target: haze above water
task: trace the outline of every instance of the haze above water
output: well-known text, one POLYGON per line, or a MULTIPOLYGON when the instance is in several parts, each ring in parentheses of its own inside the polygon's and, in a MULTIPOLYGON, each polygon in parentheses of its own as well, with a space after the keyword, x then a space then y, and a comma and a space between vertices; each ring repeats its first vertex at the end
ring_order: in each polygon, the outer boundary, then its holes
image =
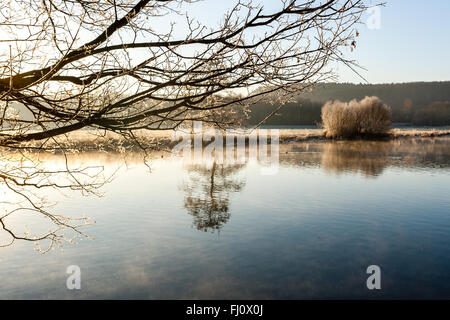
MULTIPOLYGON (((0 249, 0 299, 30 298, 151 299, 225 299, 229 298, 256 299, 341 298, 450 298, 450 138, 403 140, 384 142, 318 142, 281 145, 278 171, 272 175, 261 175, 261 165, 256 161, 238 165, 209 164, 191 165, 165 157, 150 161, 151 172, 142 162, 130 160, 111 183, 104 186, 102 198, 81 196, 75 193, 70 197, 48 194, 59 201, 54 211, 72 216, 86 215, 95 219, 96 224, 82 229, 95 239, 70 244, 44 255, 35 251, 31 243, 17 241, 13 246, 0 249), (381 290, 369 291, 366 286, 366 268, 374 263, 382 268, 381 290), (81 290, 67 290, 66 285, 66 267, 77 264, 81 269, 81 290)), ((89 161, 99 161, 108 167, 119 166, 123 161, 120 156, 112 154, 89 155, 89 161)))

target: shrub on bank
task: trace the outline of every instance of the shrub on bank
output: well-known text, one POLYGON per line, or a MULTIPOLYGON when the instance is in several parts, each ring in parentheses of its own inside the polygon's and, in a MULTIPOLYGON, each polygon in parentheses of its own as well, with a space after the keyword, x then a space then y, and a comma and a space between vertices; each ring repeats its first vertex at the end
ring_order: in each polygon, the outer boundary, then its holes
POLYGON ((322 107, 322 125, 326 132, 326 137, 340 137, 347 138, 367 135, 372 136, 385 134, 390 130, 391 124, 391 117, 392 113, 390 107, 385 104, 377 97, 367 97, 359 101, 353 100, 347 103, 337 100, 333 101, 329 101, 322 107))

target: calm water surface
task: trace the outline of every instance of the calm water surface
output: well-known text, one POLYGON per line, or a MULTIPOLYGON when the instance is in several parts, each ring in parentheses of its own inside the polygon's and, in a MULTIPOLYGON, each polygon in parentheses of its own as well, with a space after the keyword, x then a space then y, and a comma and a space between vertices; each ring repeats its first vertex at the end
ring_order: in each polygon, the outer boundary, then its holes
MULTIPOLYGON (((214 299, 387 298, 450 298, 450 138, 385 142, 325 142, 281 145, 278 171, 272 175, 261 175, 261 164, 251 160, 241 165, 205 164, 195 165, 158 157, 149 162, 151 170, 141 162, 128 159, 114 180, 102 188, 103 197, 86 197, 74 192, 65 197, 53 191, 46 196, 57 201, 54 211, 75 217, 84 215, 94 218, 96 223, 82 229, 94 239, 69 244, 45 254, 35 251, 32 243, 17 241, 11 246, 0 249, 0 299, 86 298, 93 299, 214 299), (366 287, 366 268, 373 264, 380 266, 382 271, 381 290, 369 291, 366 287), (66 267, 77 264, 81 269, 81 290, 67 290, 66 285, 66 267)), ((111 169, 123 164, 120 155, 84 155, 89 163, 101 163, 111 169)), ((21 224, 31 229, 40 227, 17 218, 13 223, 17 226, 21 224)))

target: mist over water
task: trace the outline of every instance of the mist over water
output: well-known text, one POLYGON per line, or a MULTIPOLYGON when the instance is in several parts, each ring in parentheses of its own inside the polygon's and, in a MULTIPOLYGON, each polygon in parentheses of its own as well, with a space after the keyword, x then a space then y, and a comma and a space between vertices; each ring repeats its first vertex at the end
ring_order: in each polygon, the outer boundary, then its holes
MULTIPOLYGON (((88 154, 77 156, 80 163, 102 163, 109 171, 120 170, 115 179, 103 187, 104 197, 86 197, 76 194, 66 198, 55 192, 46 196, 59 201, 54 210, 67 215, 92 217, 96 223, 82 229, 94 239, 69 244, 43 255, 35 251, 32 243, 18 241, 11 246, 0 249, 0 299, 39 298, 189 299, 376 298, 450 298, 450 138, 388 141, 305 142, 280 145, 279 166, 274 175, 261 175, 261 164, 253 158, 242 164, 190 163, 157 154, 147 165, 130 154, 125 167, 121 156, 112 154, 88 154), (382 272, 382 290, 369 291, 366 286, 368 265, 379 265, 382 272), (66 285, 66 267, 77 264, 81 270, 81 290, 67 290, 66 285)), ((16 218, 14 226, 26 225, 31 229, 41 227, 39 222, 30 222, 16 218)), ((47 161, 58 163, 58 155, 53 155, 47 161)))

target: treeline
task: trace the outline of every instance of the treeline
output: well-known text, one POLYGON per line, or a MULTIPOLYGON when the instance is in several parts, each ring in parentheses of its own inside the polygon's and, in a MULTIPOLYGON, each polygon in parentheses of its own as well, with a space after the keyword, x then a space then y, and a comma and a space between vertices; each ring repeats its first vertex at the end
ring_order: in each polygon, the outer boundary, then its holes
MULTIPOLYGON (((325 102, 332 100, 338 100, 346 102, 356 99, 360 100, 367 96, 377 96, 392 109, 392 122, 411 123, 418 125, 450 125, 450 82, 417 82, 415 83, 385 84, 363 84, 337 83, 321 84, 317 86, 310 92, 300 94, 295 98, 296 102, 287 104, 265 123, 269 125, 313 125, 321 122, 321 109, 325 102)), ((262 120, 269 113, 277 107, 269 104, 256 104, 250 107, 250 124, 255 124, 262 120)))
MULTIPOLYGON (((310 100, 299 100, 294 103, 287 103, 271 117, 263 123, 265 124, 270 125, 313 125, 318 124, 321 120, 321 109, 324 103, 314 102, 310 100)), ((276 109, 277 105, 265 104, 260 103, 250 106, 249 121, 250 125, 255 125, 261 122, 268 115, 276 109)))
POLYGON ((450 125, 450 102, 435 102, 431 104, 425 108, 419 109, 415 112, 414 117, 412 123, 417 125, 438 126, 450 125))

